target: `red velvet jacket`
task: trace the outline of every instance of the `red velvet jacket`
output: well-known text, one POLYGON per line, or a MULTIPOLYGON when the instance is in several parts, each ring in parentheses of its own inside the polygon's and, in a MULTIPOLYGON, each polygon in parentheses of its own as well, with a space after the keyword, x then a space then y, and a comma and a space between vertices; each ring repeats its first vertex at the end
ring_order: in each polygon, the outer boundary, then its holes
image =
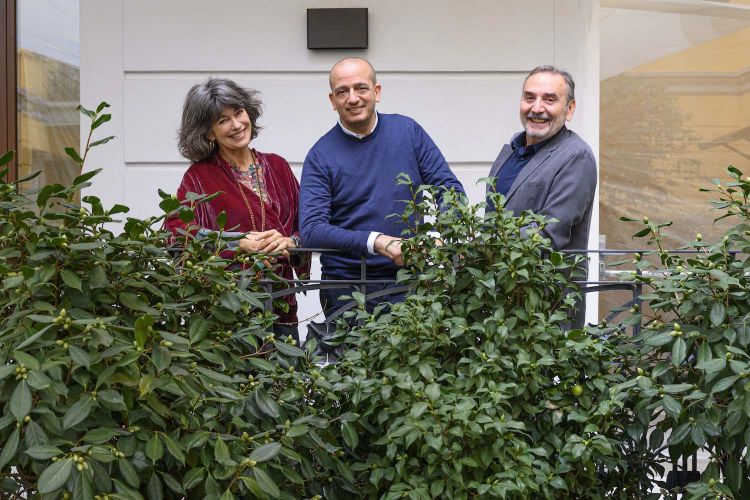
MULTIPOLYGON (((179 200, 184 200, 188 192, 203 194, 211 194, 221 191, 221 195, 195 208, 195 221, 187 225, 175 213, 166 220, 166 228, 178 237, 178 229, 188 230, 194 233, 200 228, 219 230, 216 221, 217 217, 223 210, 228 218, 224 230, 245 232, 260 231, 260 227, 253 228, 250 216, 229 163, 217 153, 208 160, 195 163, 186 171, 176 194, 179 200)), ((264 230, 275 229, 285 236, 298 235, 299 226, 298 209, 299 184, 285 159, 275 154, 253 151, 262 168, 268 198, 266 204, 266 219, 264 230)), ((298 275, 309 274, 309 259, 303 259, 304 264, 294 269, 286 259, 278 259, 276 273, 287 279, 293 279, 293 268, 298 275)), ((297 323, 297 304, 294 294, 287 296, 289 312, 275 311, 282 323, 297 323)), ((256 224, 261 225, 261 201, 255 192, 242 186, 246 198, 254 214, 256 224)))

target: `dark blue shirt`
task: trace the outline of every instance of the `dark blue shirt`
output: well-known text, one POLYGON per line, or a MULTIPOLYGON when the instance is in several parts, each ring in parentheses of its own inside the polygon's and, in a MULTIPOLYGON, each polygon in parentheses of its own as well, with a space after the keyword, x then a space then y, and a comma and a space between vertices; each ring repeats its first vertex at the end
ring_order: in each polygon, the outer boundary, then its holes
MULTIPOLYGON (((525 146, 526 138, 526 133, 521 133, 511 142, 512 154, 501 167, 496 174, 497 179, 495 187, 496 192, 506 196, 518 176, 523 169, 540 149, 550 142, 554 136, 533 145, 525 146)), ((488 210, 495 210, 494 205, 488 200, 488 210)))

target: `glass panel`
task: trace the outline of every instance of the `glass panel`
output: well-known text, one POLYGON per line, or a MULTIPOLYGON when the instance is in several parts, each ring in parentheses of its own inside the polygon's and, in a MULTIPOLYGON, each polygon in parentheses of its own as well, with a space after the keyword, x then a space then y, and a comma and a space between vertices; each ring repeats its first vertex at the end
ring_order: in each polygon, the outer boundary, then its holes
POLYGON ((24 184, 28 189, 48 183, 56 182, 64 184, 72 180, 79 172, 79 166, 64 154, 64 147, 72 146, 78 149, 80 142, 79 113, 76 108, 80 100, 79 81, 79 0, 24 0, 17 3, 18 109, 19 178, 37 171, 43 172, 30 184, 24 184))
MULTIPOLYGON (((627 9, 602 9, 600 152, 600 229, 609 248, 644 248, 642 240, 632 240, 631 235, 642 227, 618 221, 620 215, 638 219, 647 214, 653 222, 675 221, 668 230, 667 248, 678 248, 702 233, 705 240, 717 239, 732 221, 713 222, 719 213, 711 209, 712 193, 699 193, 699 188, 710 188, 712 178, 727 179, 725 168, 732 164, 750 176, 750 13, 747 6, 718 1, 716 8, 706 7, 702 16, 681 12, 678 3, 663 2, 671 12, 646 11, 627 9)), ((614 305, 601 293, 601 317, 614 305)), ((623 259, 619 256, 605 260, 623 259)))

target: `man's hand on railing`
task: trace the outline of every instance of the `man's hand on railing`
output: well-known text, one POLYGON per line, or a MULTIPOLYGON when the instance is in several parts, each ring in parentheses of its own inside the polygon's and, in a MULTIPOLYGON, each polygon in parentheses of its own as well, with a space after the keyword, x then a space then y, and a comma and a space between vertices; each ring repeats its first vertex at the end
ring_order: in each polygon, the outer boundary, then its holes
POLYGON ((397 266, 404 266, 403 255, 401 249, 401 239, 383 234, 380 234, 376 239, 374 243, 374 248, 375 252, 391 259, 397 266))

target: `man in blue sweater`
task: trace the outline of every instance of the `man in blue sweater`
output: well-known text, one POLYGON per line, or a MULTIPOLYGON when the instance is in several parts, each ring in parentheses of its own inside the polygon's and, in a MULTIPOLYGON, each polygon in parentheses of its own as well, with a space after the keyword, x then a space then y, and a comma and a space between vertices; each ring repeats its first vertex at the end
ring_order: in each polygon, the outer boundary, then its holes
MULTIPOLYGON (((329 74, 330 100, 339 117, 338 123, 315 144, 304 161, 301 181, 300 204, 300 231, 303 245, 307 247, 340 249, 346 252, 321 255, 322 279, 360 279, 360 256, 367 253, 367 279, 394 279, 399 266, 403 265, 400 237, 406 226, 399 217, 387 217, 391 214, 401 214, 411 194, 409 186, 396 184, 396 177, 401 173, 407 173, 415 185, 426 184, 449 187, 463 193, 463 187, 452 172, 440 151, 424 130, 412 119, 401 115, 376 113, 375 108, 380 99, 381 88, 372 65, 363 58, 350 57, 336 63, 329 74)), ((321 290, 321 303, 327 317, 342 305, 338 295, 352 293, 350 289, 321 290)), ((368 302, 368 309, 382 301, 396 302, 404 296, 400 293, 368 302)), ((367 294, 395 285, 368 285, 367 294)))

